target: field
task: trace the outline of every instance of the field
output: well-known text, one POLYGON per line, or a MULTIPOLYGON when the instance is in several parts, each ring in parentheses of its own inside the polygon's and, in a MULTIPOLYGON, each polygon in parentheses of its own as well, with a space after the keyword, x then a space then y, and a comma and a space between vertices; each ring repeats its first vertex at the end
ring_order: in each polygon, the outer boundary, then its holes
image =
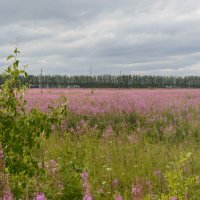
POLYGON ((86 115, 95 116, 99 114, 113 113, 120 114, 124 114, 134 112, 136 112, 143 115, 155 113, 160 114, 167 111, 175 113, 184 112, 188 113, 188 109, 193 108, 200 104, 200 89, 42 89, 42 93, 40 89, 29 89, 27 96, 27 100, 30 107, 39 106, 41 110, 46 111, 49 104, 54 105, 59 98, 63 96, 67 98, 69 111, 79 114, 86 115))
POLYGON ((14 130, 17 134, 9 144, 7 135, 1 143, 7 142, 9 147, 3 145, 3 151, 0 151, 0 170, 5 171, 4 178, 3 194, 5 197, 5 188, 10 195, 11 191, 17 199, 59 199, 68 200, 79 199, 88 200, 95 199, 134 200, 151 199, 172 200, 199 199, 200 193, 200 163, 199 159, 200 149, 200 90, 196 89, 41 89, 29 89, 25 94, 26 101, 22 110, 23 115, 17 115, 23 122, 16 121, 16 125, 10 128, 8 134, 14 130), (24 155, 23 160, 19 162, 20 170, 12 162, 21 158, 17 156, 20 152, 24 155), (25 154, 21 150, 16 156, 9 148, 13 148, 14 143, 16 153, 19 148, 24 148, 25 154), (28 132, 32 134, 30 138, 25 139, 28 132), (38 168, 34 171, 35 161, 37 161, 38 168), (30 166, 30 154, 34 161, 30 166), (37 145, 33 149, 32 139, 37 145), (17 141, 25 146, 18 147, 17 141), (48 132, 48 137, 45 137, 45 132, 48 132), (6 168, 7 163, 12 167, 6 168), (63 112, 63 105, 66 110, 63 112), (5 163, 1 160, 5 158, 5 163), (31 146, 30 151, 27 147, 31 146), (33 135, 37 133, 37 137, 33 135))
POLYGON ((43 89, 42 94, 40 89, 32 89, 27 92, 26 98, 30 107, 38 106, 42 111, 48 112, 48 104, 55 106, 59 104, 59 97, 66 97, 67 101, 68 115, 62 123, 60 131, 52 129, 53 133, 48 141, 43 142, 45 162, 49 171, 48 181, 40 189, 48 199, 127 199, 198 199, 200 194, 198 179, 200 171, 200 163, 198 157, 200 150, 199 146, 200 132, 200 90, 196 89, 95 89, 43 89))

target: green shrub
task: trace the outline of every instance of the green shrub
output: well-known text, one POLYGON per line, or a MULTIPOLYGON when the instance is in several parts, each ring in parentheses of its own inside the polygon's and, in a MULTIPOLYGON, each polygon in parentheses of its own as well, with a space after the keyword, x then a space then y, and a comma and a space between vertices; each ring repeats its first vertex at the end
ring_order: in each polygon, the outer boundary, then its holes
MULTIPOLYGON (((8 60, 12 59, 14 60, 11 66, 9 66, 5 72, 6 80, 2 86, 0 92, 0 150, 3 151, 4 156, 3 161, 3 173, 7 175, 9 183, 6 190, 10 188, 13 193, 15 198, 19 199, 22 198, 24 199, 33 196, 37 188, 37 181, 44 172, 43 167, 39 167, 38 162, 39 162, 38 158, 41 157, 35 154, 43 155, 40 148, 41 140, 48 138, 51 132, 51 128, 53 124, 60 128, 62 117, 66 115, 66 104, 64 103, 59 106, 55 109, 51 108, 51 112, 43 113, 36 109, 31 109, 28 113, 25 108, 26 102, 23 97, 26 88, 19 79, 19 76, 23 76, 27 77, 27 73, 23 70, 19 70, 19 60, 17 59, 18 49, 14 50, 15 55, 8 56, 8 60)), ((1 190, 5 190, 5 186, 4 188, 1 190)))

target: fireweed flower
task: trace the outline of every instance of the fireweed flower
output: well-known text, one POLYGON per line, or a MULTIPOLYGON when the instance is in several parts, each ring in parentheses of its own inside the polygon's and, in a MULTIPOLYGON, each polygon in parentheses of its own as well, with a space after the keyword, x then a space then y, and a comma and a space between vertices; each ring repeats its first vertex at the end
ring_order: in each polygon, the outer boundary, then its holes
POLYGON ((68 125, 66 120, 63 120, 61 123, 61 128, 62 132, 65 132, 67 129, 68 125))
POLYGON ((58 165, 56 161, 52 160, 50 160, 51 170, 54 174, 57 170, 57 167, 58 165))
POLYGON ((133 185, 132 189, 132 193, 136 196, 140 196, 142 192, 142 186, 140 185, 133 185))
POLYGON ((158 177, 159 178, 163 177, 162 176, 162 172, 160 170, 156 170, 155 172, 154 170, 154 175, 158 177))
POLYGON ((83 180, 87 180, 89 176, 87 172, 85 170, 81 175, 81 176, 83 180))
POLYGON ((117 200, 123 200, 122 196, 120 195, 119 195, 114 199, 117 200))
POLYGON ((46 200, 44 193, 38 193, 34 199, 35 200, 46 200))
POLYGON ((86 128, 87 126, 87 121, 83 120, 82 119, 80 123, 83 128, 86 128))
POLYGON ((0 154, 0 159, 2 159, 4 157, 3 152, 1 149, 0 154))
POLYGON ((83 184, 83 200, 92 200, 92 196, 90 192, 90 187, 88 178, 89 176, 87 172, 88 171, 84 171, 81 175, 82 180, 83 184))
MULTIPOLYGON (((107 90, 97 90, 91 95, 87 95, 92 92, 89 90, 83 90, 74 90, 72 95, 71 91, 64 94, 68 100, 68 107, 69 111, 82 114, 89 115, 101 114, 105 113, 114 112, 124 112, 129 113, 135 111, 140 113, 149 114, 151 115, 152 112, 157 112, 159 116, 159 114, 168 109, 171 109, 174 114, 179 114, 178 110, 187 112, 189 107, 195 107, 199 102, 200 97, 200 93, 192 90, 188 91, 183 89, 178 91, 176 90, 172 90, 165 92, 162 90, 151 91, 149 90, 127 91, 123 91, 123 94, 119 93, 119 91, 113 90, 109 90, 109 94, 107 90), (184 104, 180 102, 184 99, 184 104), (186 98, 189 94, 190 98, 186 98)), ((30 108, 34 107, 36 102, 39 102, 40 109, 44 111, 47 110, 48 104, 56 106, 56 101, 59 97, 59 92, 56 90, 51 90, 51 93, 47 94, 40 95, 40 92, 36 92, 29 91, 26 97, 28 103, 30 108)))
POLYGON ((92 198, 91 194, 86 194, 85 196, 84 194, 83 200, 92 200, 92 198))
POLYGON ((128 136, 128 138, 129 142, 135 144, 133 143, 137 143, 139 138, 138 137, 136 134, 132 134, 128 136))
POLYGON ((178 198, 176 197, 171 197, 170 200, 178 200, 178 198))
POLYGON ((104 132, 103 135, 102 135, 105 140, 109 139, 112 135, 113 134, 113 130, 111 125, 109 125, 104 132))
POLYGON ((51 127, 51 131, 54 132, 58 129, 57 128, 56 125, 52 125, 51 127))
POLYGON ((58 168, 59 166, 55 160, 51 160, 45 163, 45 168, 48 170, 49 174, 56 174, 57 171, 58 173, 58 168))
POLYGON ((114 187, 118 187, 119 185, 119 180, 118 179, 114 179, 112 182, 112 186, 114 187))
POLYGON ((13 199, 13 194, 9 191, 5 191, 7 192, 4 192, 2 200, 13 200, 14 198, 13 199))

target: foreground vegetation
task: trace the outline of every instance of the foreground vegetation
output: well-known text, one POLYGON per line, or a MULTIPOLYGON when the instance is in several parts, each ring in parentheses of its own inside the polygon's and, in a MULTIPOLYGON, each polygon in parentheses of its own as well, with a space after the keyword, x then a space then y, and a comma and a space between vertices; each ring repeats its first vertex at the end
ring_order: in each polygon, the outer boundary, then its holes
POLYGON ((27 109, 27 103, 24 99, 25 88, 19 79, 19 75, 27 76, 26 72, 18 68, 19 62, 17 58, 18 51, 16 48, 14 57, 9 55, 8 59, 14 59, 13 63, 6 71, 7 78, 0 91, 0 176, 0 195, 4 200, 11 199, 82 199, 86 200, 97 199, 114 199, 118 200, 141 199, 151 200, 199 199, 200 193, 200 162, 198 156, 200 152, 199 141, 200 143, 199 104, 193 105, 178 113, 168 110, 162 111, 159 115, 133 111, 121 113, 114 112, 91 115, 73 112, 68 108, 64 96, 56 107, 49 107, 45 113, 35 108, 27 109))

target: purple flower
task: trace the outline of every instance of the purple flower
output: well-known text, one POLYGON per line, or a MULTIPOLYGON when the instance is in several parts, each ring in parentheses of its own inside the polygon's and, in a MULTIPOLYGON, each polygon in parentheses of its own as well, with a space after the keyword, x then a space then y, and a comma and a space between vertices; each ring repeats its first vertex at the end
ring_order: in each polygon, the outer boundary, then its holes
POLYGON ((38 193, 34 199, 35 200, 46 200, 44 193, 38 193))
POLYGON ((103 136, 104 139, 109 139, 110 136, 112 136, 113 132, 112 126, 110 124, 105 130, 102 136, 103 136))
POLYGON ((57 128, 56 125, 52 125, 51 129, 53 133, 54 132, 58 129, 57 128))
POLYGON ((85 170, 81 175, 81 176, 83 180, 87 180, 89 176, 87 172, 85 170))
POLYGON ((140 195, 142 191, 142 186, 138 185, 134 185, 132 188, 132 193, 133 191, 134 195, 140 195))
POLYGON ((119 181, 120 180, 116 179, 112 181, 112 185, 115 187, 119 186, 119 181))
POLYGON ((51 165, 55 166, 56 165, 57 165, 56 161, 52 160, 48 161, 52 164, 51 165))
POLYGON ((162 173, 161 170, 157 170, 154 172, 155 176, 160 177, 158 178, 162 177, 162 173))
POLYGON ((123 200, 122 196, 120 195, 119 195, 114 199, 117 200, 123 200))
POLYGON ((170 200, 178 200, 178 198, 176 197, 171 197, 170 200))
POLYGON ((58 166, 59 166, 55 160, 51 160, 45 163, 45 167, 51 175, 57 174, 56 173, 58 170, 58 166))
POLYGON ((1 149, 0 154, 0 159, 2 159, 4 157, 3 152, 1 149))
POLYGON ((84 194, 83 200, 92 200, 92 196, 90 194, 86 194, 85 196, 84 194))
POLYGON ((3 195, 3 199, 1 200, 13 200, 13 194, 9 191, 5 192, 3 195))

